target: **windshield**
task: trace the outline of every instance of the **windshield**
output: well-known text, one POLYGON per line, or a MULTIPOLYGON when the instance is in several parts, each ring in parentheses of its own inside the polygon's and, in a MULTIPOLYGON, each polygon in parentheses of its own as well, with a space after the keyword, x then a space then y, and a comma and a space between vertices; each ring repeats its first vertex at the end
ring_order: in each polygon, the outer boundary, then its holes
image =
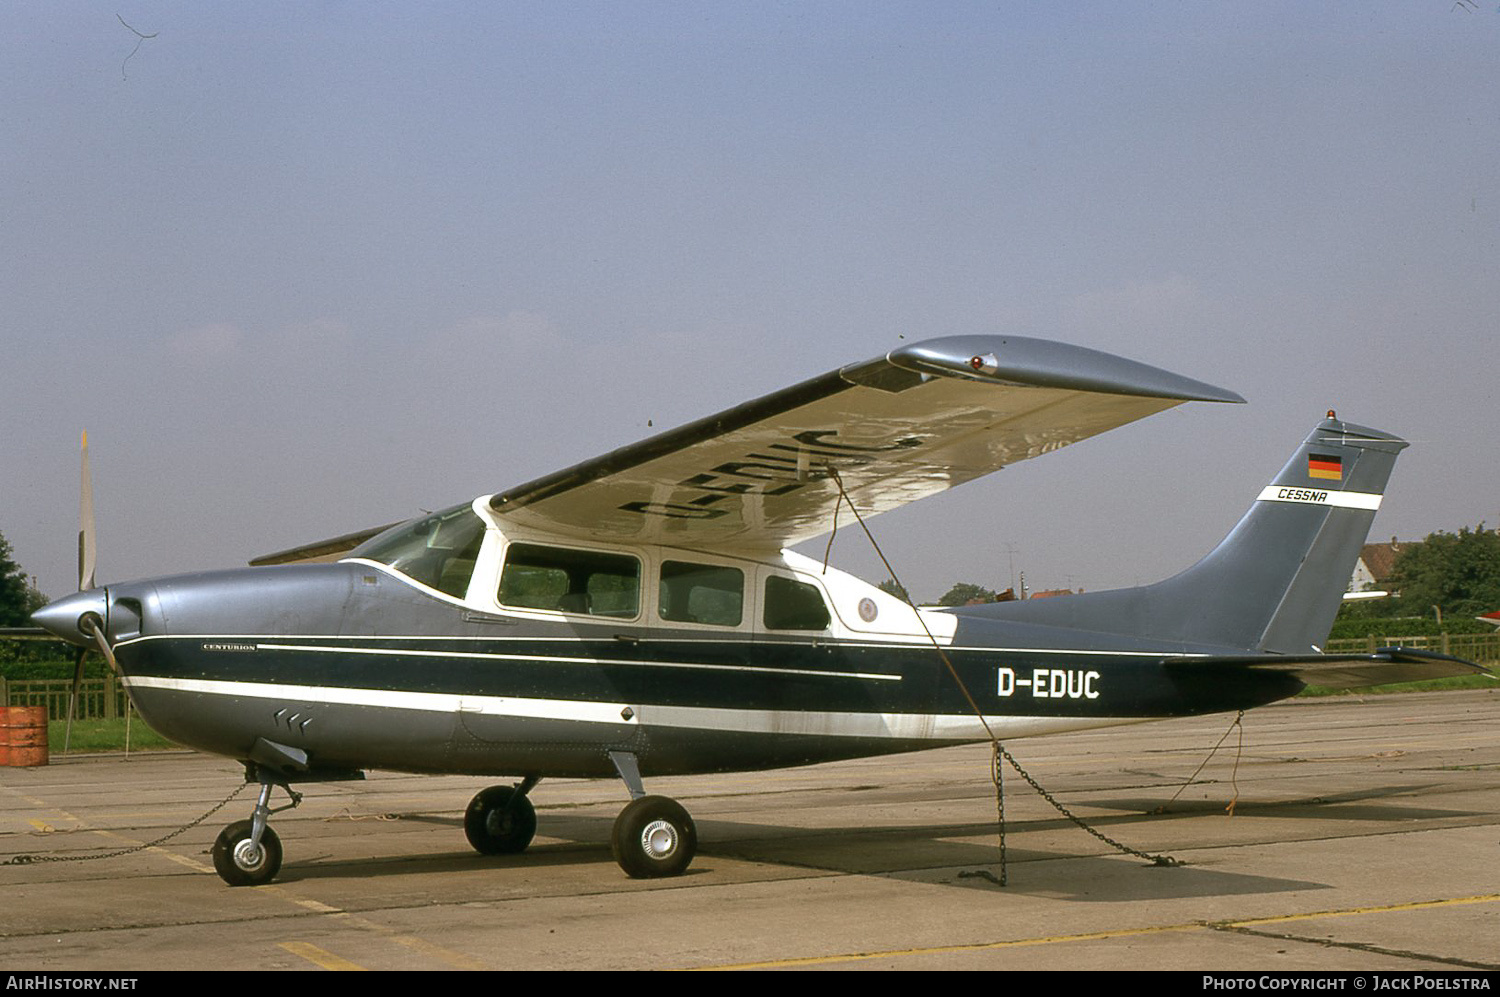
POLYGON ((353 550, 349 556, 381 562, 423 584, 457 598, 465 597, 485 531, 484 521, 474 514, 468 502, 420 519, 400 524, 379 534, 353 550))

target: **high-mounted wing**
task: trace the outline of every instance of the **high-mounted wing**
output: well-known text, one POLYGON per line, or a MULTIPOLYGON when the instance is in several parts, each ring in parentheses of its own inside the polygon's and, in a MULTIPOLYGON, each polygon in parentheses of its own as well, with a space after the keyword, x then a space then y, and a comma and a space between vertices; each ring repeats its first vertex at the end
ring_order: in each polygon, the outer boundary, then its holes
POLYGON ((972 336, 927 340, 838 370, 497 494, 490 501, 495 512, 509 522, 564 535, 689 545, 704 543, 743 549, 778 549, 829 531, 840 494, 834 472, 863 516, 883 512, 1186 401, 1243 402, 1232 392, 1095 350, 1022 337, 972 336))

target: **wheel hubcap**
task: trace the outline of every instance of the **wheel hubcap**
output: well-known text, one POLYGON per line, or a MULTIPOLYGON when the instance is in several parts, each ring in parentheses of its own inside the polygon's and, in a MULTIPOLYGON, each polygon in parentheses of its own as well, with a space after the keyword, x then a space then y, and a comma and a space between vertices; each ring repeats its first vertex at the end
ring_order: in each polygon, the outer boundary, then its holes
POLYGON ((264 863, 264 851, 250 840, 246 839, 239 842, 233 850, 233 858, 236 866, 245 871, 252 872, 256 870, 264 863))
POLYGON ((649 823, 642 831, 641 840, 643 849, 650 858, 660 860, 670 857, 677 849, 678 841, 678 832, 668 821, 658 819, 649 823))

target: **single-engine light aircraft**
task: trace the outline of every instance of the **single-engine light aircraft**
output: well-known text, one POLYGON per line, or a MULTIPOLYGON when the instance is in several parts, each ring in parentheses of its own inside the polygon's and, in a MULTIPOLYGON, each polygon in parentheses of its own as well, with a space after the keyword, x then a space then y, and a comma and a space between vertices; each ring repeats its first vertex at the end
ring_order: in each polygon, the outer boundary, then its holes
POLYGON ((362 778, 368 768, 515 778, 476 794, 464 816, 467 839, 482 854, 523 852, 537 829, 530 793, 544 777, 619 777, 632 798, 613 825, 612 854, 631 877, 680 875, 693 859, 698 831, 680 803, 645 793, 643 776, 764 769, 1254 707, 1293 695, 1307 683, 1346 687, 1483 671, 1459 660, 1397 648, 1353 657, 1320 653, 1403 440, 1332 416, 1319 422, 1224 540, 1195 566, 1159 584, 1052 599, 924 610, 786 548, 830 531, 841 501, 866 518, 1187 401, 1243 402, 1235 393, 1102 352, 1016 336, 958 336, 909 344, 516 487, 414 520, 261 558, 250 567, 94 587, 42 608, 33 622, 80 646, 97 646, 117 670, 142 718, 172 741, 243 761, 259 795, 251 817, 228 825, 213 847, 216 870, 231 885, 267 883, 279 871, 283 848, 268 822, 273 788, 313 781, 362 778))

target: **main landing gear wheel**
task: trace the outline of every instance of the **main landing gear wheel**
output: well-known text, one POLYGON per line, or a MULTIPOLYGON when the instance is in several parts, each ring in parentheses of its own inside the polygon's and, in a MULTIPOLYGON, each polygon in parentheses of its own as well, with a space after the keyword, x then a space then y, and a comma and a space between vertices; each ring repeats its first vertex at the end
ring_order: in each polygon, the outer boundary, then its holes
POLYGON ((282 862, 282 846, 276 833, 269 827, 265 828, 258 846, 252 843, 252 820, 242 820, 229 825, 218 836, 212 851, 213 862, 218 875, 230 886, 260 885, 273 879, 279 870, 282 862))
POLYGON ((481 791, 471 801, 466 811, 464 823, 466 835, 471 845, 480 853, 490 855, 519 853, 525 850, 533 839, 537 825, 535 810, 526 795, 514 787, 496 786, 481 791))
POLYGON ((635 800, 624 809, 615 822, 612 835, 612 850, 617 863, 631 878, 653 878, 677 876, 685 871, 694 857, 697 841, 695 825, 686 810, 674 800, 659 796, 646 796, 635 800))

